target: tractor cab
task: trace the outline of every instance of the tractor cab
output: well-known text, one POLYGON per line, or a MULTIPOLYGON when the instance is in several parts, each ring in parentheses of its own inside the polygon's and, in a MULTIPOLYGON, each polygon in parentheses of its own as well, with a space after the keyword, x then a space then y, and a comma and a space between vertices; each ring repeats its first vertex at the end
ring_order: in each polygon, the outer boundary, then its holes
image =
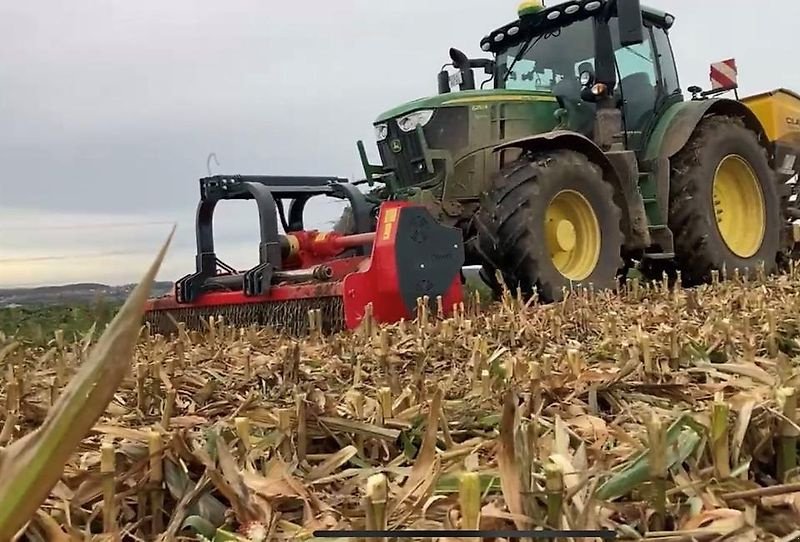
POLYGON ((519 19, 492 32, 481 41, 481 49, 494 54, 493 88, 551 93, 559 104, 558 114, 563 127, 590 137, 594 135, 597 106, 621 109, 626 148, 639 150, 643 134, 650 128, 660 109, 682 98, 668 32, 674 21, 674 16, 646 7, 641 7, 638 2, 590 0, 566 2, 546 8, 540 0, 525 0, 518 10, 519 19))
POLYGON ((460 70, 450 77, 444 69, 439 75, 439 93, 450 93, 457 83, 461 92, 475 89, 472 68, 481 68, 491 75, 492 88, 547 93, 555 97, 559 105, 558 117, 562 127, 592 137, 597 102, 608 96, 607 107, 621 108, 628 148, 635 148, 658 110, 681 96, 677 72, 667 32, 674 22, 672 15, 651 8, 639 6, 638 2, 598 0, 570 1, 546 8, 541 0, 524 0, 519 8, 517 20, 493 31, 481 40, 481 50, 495 54, 493 60, 469 59, 457 50, 451 50, 452 65, 460 70))

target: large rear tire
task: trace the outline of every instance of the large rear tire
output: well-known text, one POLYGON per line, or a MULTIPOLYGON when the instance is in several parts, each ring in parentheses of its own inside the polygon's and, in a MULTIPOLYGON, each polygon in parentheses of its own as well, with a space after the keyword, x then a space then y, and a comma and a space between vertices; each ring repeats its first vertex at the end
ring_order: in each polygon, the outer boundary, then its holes
POLYGON ((738 118, 715 116, 702 121, 690 141, 672 160, 669 224, 674 236, 677 263, 687 284, 699 284, 710 280, 712 271, 725 269, 732 274, 735 269, 753 274, 762 262, 768 274, 775 270, 780 249, 781 215, 777 184, 766 155, 755 134, 738 118))
MULTIPOLYGON (((534 156, 524 156, 496 174, 476 216, 479 250, 484 261, 484 274, 492 275, 499 269, 506 284, 513 292, 519 287, 525 296, 530 296, 535 288, 541 300, 546 302, 562 300, 562 288, 591 284, 597 289, 614 288, 622 265, 621 250, 623 239, 620 210, 613 201, 613 187, 603 178, 601 170, 580 153, 563 150, 534 156)), ((495 282, 491 285, 496 292, 500 285, 495 282)))

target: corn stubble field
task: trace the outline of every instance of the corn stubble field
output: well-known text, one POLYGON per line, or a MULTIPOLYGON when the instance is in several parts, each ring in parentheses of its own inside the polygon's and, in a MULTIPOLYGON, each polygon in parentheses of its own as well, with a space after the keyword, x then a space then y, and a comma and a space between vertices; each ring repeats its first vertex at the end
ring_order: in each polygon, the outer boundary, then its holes
MULTIPOLYGON (((509 293, 488 311, 473 310, 474 299, 448 320, 422 310, 415 321, 384 327, 367 324, 357 332, 330 337, 312 335, 299 342, 258 329, 230 329, 213 320, 205 334, 182 332, 171 341, 140 327, 130 301, 98 343, 94 332, 72 342, 58 333, 47 347, 31 347, 2 336, 0 402, 2 410, 0 498, 15 507, 21 539, 62 541, 91 539, 164 540, 188 539, 249 540, 312 539, 316 529, 446 528, 467 529, 614 529, 620 538, 656 540, 792 540, 800 536, 800 480, 797 463, 800 326, 800 267, 778 277, 745 279, 737 275, 689 291, 678 284, 630 282, 617 293, 574 292, 558 305, 523 304, 509 293), (42 425, 40 433, 71 432, 78 449, 62 449, 66 462, 31 460, 32 431, 42 425), (108 367, 104 383, 122 378, 119 387, 96 386, 81 397, 75 382, 102 358, 108 367), (72 422, 99 400, 102 417, 72 422), (65 396, 76 394, 82 407, 67 417, 65 396), (29 488, 42 486, 40 507, 29 488), (7 487, 28 472, 29 481, 7 487)), ((1 527, 11 513, 0 512, 1 527)))

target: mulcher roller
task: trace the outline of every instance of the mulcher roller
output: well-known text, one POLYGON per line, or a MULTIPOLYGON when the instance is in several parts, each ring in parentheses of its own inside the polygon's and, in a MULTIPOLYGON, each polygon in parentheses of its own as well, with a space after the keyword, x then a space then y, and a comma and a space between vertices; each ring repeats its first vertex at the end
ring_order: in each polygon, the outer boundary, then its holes
POLYGON ((372 318, 379 323, 392 323, 415 316, 418 299, 427 296, 432 305, 441 295, 446 313, 463 300, 461 268, 465 262, 461 231, 438 223, 423 206, 400 201, 373 203, 352 184, 345 180, 325 177, 218 176, 200 179, 201 199, 197 209, 196 235, 197 241, 196 270, 177 281, 171 295, 149 300, 145 315, 152 332, 168 335, 176 331, 178 322, 190 329, 202 331, 213 316, 234 327, 265 326, 294 336, 307 334, 312 324, 327 334, 358 327, 371 304, 372 318), (259 264, 246 271, 238 271, 220 261, 215 254, 213 231, 213 213, 218 201, 251 198, 258 206, 260 231, 259 264), (354 232, 346 234, 304 229, 303 218, 304 205, 315 195, 349 201, 354 232))

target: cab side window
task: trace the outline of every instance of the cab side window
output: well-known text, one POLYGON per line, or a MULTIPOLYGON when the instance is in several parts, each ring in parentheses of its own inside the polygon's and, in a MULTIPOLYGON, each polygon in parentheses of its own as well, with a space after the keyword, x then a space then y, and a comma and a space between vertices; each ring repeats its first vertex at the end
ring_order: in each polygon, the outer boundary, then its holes
POLYGON ((649 85, 655 87, 657 78, 655 62, 655 53, 650 40, 646 39, 643 43, 632 46, 618 48, 615 53, 621 82, 635 74, 642 74, 638 77, 643 81, 646 79, 649 85))
POLYGON ((665 96, 681 92, 677 69, 667 31, 663 29, 655 27, 652 29, 653 37, 661 71, 662 83, 664 87, 663 92, 665 96))

